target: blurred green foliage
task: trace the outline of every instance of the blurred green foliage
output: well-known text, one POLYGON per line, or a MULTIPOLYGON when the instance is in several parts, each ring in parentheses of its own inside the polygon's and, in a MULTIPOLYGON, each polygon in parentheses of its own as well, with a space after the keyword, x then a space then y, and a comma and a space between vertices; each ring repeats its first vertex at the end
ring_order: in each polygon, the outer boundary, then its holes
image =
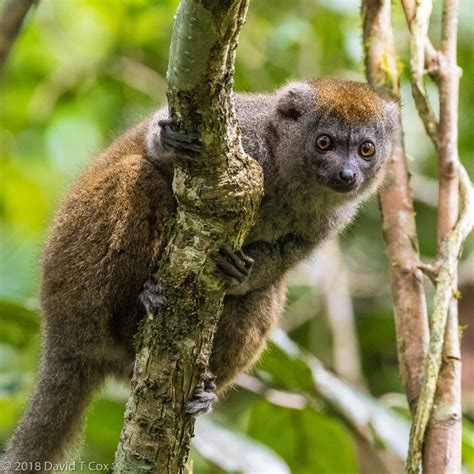
POLYGON ((347 429, 343 427, 339 421, 327 415, 308 408, 297 410, 273 405, 266 401, 259 401, 253 405, 249 426, 248 433, 254 438, 272 448, 290 464, 294 466, 294 460, 298 459, 297 472, 302 474, 323 473, 344 473, 357 472, 357 463, 354 445, 347 429))
MULTIPOLYGON (((40 256, 48 225, 66 188, 98 151, 165 101, 169 41, 178 0, 43 0, 29 15, 7 65, 0 87, 0 235, 0 451, 21 413, 33 382, 39 354, 40 315, 37 299, 40 256)), ((236 91, 257 91, 274 89, 290 79, 321 75, 336 75, 344 78, 363 79, 359 6, 355 0, 314 0, 276 1, 252 0, 238 50, 235 78, 236 91)), ((228 429, 239 431, 273 449, 294 473, 359 473, 361 464, 357 456, 354 435, 335 414, 318 405, 299 409, 278 406, 257 395, 242 390, 229 394, 213 415, 228 429)), ((374 396, 403 391, 397 371, 394 329, 379 212, 374 198, 341 240, 347 267, 352 274, 370 276, 378 284, 354 291, 353 298, 363 371, 370 393, 374 396)), ((332 367, 332 338, 319 292, 304 284, 290 287, 286 322, 303 315, 302 322, 289 330, 291 338, 332 367)), ((111 463, 121 427, 126 392, 112 384, 95 401, 89 413, 82 460, 111 463)), ((460 104, 460 154, 470 173, 474 175, 474 137, 472 133, 473 81, 473 9, 469 0, 461 0, 458 62, 464 70, 460 104)), ((395 24, 403 75, 404 117, 410 169, 416 174, 435 179, 436 167, 433 151, 414 110, 407 81, 407 32, 401 12, 395 7, 395 24)), ((256 374, 278 389, 302 394, 310 391, 307 367, 297 362, 291 363, 275 348, 261 360, 256 374)), ((422 255, 432 258, 436 248, 436 209, 418 201, 416 207, 422 255)), ((464 439, 464 461, 474 469, 474 429, 466 419, 464 439)), ((222 468, 194 451, 196 472, 223 472, 222 468)), ((433 35, 440 18, 439 1, 435 4, 433 35)), ((472 252, 472 241, 466 244, 465 254, 472 252)))

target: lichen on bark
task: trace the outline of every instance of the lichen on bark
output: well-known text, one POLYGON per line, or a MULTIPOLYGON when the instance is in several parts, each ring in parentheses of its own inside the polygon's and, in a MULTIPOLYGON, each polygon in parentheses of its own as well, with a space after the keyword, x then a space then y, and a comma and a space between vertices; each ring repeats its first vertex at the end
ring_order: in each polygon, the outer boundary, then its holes
POLYGON ((171 473, 182 472, 188 456, 190 439, 193 434, 194 418, 184 413, 184 405, 202 380, 207 368, 213 337, 222 306, 225 291, 221 281, 216 276, 209 255, 225 243, 240 247, 253 224, 263 190, 263 177, 259 165, 244 153, 240 144, 240 133, 234 110, 232 95, 234 59, 239 31, 244 21, 248 0, 205 1, 183 0, 179 7, 173 33, 168 71, 168 100, 170 117, 178 129, 185 133, 197 133, 204 145, 204 153, 194 157, 176 156, 173 190, 178 204, 177 214, 156 276, 168 300, 168 306, 155 317, 148 316, 143 325, 132 384, 132 391, 127 407, 123 429, 115 463, 115 472, 150 472, 171 473))

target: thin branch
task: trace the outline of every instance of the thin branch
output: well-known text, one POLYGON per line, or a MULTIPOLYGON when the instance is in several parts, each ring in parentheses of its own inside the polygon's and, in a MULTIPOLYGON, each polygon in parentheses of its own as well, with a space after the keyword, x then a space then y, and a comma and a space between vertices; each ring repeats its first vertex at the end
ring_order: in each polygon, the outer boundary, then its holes
MULTIPOLYGON (((428 73, 432 79, 436 81, 438 75, 439 69, 439 54, 433 45, 429 38, 426 38, 425 45, 425 67, 428 73)), ((416 0, 401 0, 402 5, 406 20, 411 31, 413 21, 415 16, 416 0)))
MULTIPOLYGON (((338 418, 355 432, 366 445, 370 453, 383 466, 383 470, 376 471, 382 473, 399 473, 402 468, 406 458, 406 446, 408 442, 409 430, 409 424, 391 412, 390 408, 385 408, 379 401, 364 393, 360 392, 324 368, 321 362, 312 355, 306 360, 299 359, 311 370, 316 399, 313 393, 303 395, 291 392, 284 392, 270 388, 268 382, 247 374, 240 374, 237 380, 239 387, 264 397, 269 403, 294 409, 301 409, 306 408, 319 410, 319 399, 324 400, 338 418), (320 385, 325 386, 325 390, 317 390, 320 385), (400 439, 400 443, 392 442, 396 437, 400 439), (353 400, 357 400, 355 411, 353 407, 353 400), (393 431, 393 437, 386 434, 393 431), (381 417, 386 417, 386 423, 381 417), (374 424, 373 419, 377 420, 374 424)), ((284 341, 276 334, 276 343, 288 356, 288 341, 294 348, 294 342, 289 339, 285 331, 281 331, 284 341)), ((291 349, 291 357, 295 357, 295 352, 291 349)))
POLYGON ((448 238, 443 241, 440 253, 439 268, 432 321, 430 342, 424 376, 423 384, 415 412, 410 437, 410 445, 406 471, 414 474, 419 472, 422 456, 422 448, 425 432, 429 422, 434 400, 442 357, 443 345, 449 310, 455 287, 458 258, 464 241, 471 231, 474 225, 474 191, 469 178, 464 168, 460 165, 459 169, 460 183, 460 194, 463 206, 461 216, 455 228, 448 238))
POLYGON ((423 472, 459 473, 461 469, 461 418, 460 388, 461 371, 457 303, 454 293, 457 283, 457 273, 458 253, 464 238, 463 221, 472 228, 472 187, 468 177, 459 162, 457 146, 458 128, 458 104, 460 69, 456 63, 458 0, 444 0, 443 5, 441 51, 437 53, 437 69, 435 78, 439 89, 440 119, 437 125, 425 91, 423 79, 425 62, 422 58, 429 43, 428 27, 431 10, 431 0, 401 0, 412 33, 411 42, 412 89, 417 108, 426 129, 437 149, 439 161, 438 228, 438 255, 436 262, 440 264, 437 280, 437 286, 429 352, 425 367, 424 381, 412 426, 407 472, 419 472, 423 457, 423 472), (452 234, 452 230, 458 218, 459 194, 464 198, 464 213, 452 234), (458 171, 463 176, 460 184, 458 178, 458 171))
POLYGON ((351 275, 347 268, 337 239, 331 239, 325 246, 314 253, 312 257, 299 264, 290 275, 291 283, 299 285, 308 285, 311 289, 311 301, 309 302, 305 299, 293 301, 288 309, 291 316, 284 319, 282 326, 285 331, 289 332, 300 326, 310 319, 318 312, 325 313, 331 331, 332 345, 332 366, 338 376, 360 388, 366 387, 361 367, 359 348, 355 326, 350 277, 362 285, 359 271, 351 275), (311 304, 311 311, 301 306, 311 304))
POLYGON ((7 58, 18 36, 25 18, 33 4, 40 0, 7 0, 0 15, 0 75, 2 74, 7 58))
MULTIPOLYGON (((428 321, 422 274, 416 265, 420 261, 412 195, 409 182, 400 122, 400 129, 395 141, 387 171, 386 183, 382 188, 379 195, 381 211, 383 219, 383 229, 390 266, 392 294, 397 334, 397 348, 400 372, 410 406, 413 410, 419 392, 422 379, 424 361, 428 343, 428 321)), ((400 96, 395 45, 391 17, 391 0, 364 0, 363 4, 365 57, 366 73, 369 83, 386 90, 396 98, 400 96)))
POLYGON ((409 24, 411 32, 410 43, 410 58, 411 71, 410 75, 412 86, 412 93, 417 109, 426 131, 437 150, 439 145, 438 128, 438 122, 432 107, 426 90, 424 81, 425 69, 425 49, 428 42, 427 37, 430 17, 432 10, 432 4, 431 0, 416 0, 416 5, 413 13, 412 8, 412 2, 402 2, 405 12, 406 17, 410 19, 409 24))
POLYGON ((324 252, 319 256, 327 261, 320 262, 322 268, 326 269, 323 276, 323 282, 324 296, 327 320, 332 333, 332 360, 335 373, 344 380, 360 388, 365 386, 361 368, 359 348, 355 326, 354 311, 349 287, 348 274, 341 250, 337 240, 332 240, 325 245, 324 252))
POLYGON ((166 81, 165 77, 150 67, 132 58, 124 56, 119 56, 110 64, 106 64, 102 72, 109 75, 117 80, 122 82, 153 99, 155 102, 160 103, 165 99, 166 81))
MULTIPOLYGON (((440 67, 438 80, 440 112, 439 131, 438 169, 439 179, 438 243, 439 253, 442 253, 444 244, 458 220, 459 200, 463 184, 459 182, 458 174, 463 172, 459 164, 458 147, 458 121, 460 69, 457 64, 457 46, 458 0, 444 0, 442 10, 440 67)), ((425 441, 423 467, 428 474, 438 473, 441 465, 444 473, 459 473, 461 469, 461 439, 462 433, 461 418, 462 414, 461 401, 461 358, 457 299, 451 295, 445 334, 441 368, 439 374, 434 405, 425 441)), ((455 270, 452 275, 454 289, 457 285, 457 275, 455 270)))
POLYGON ((430 263, 421 262, 421 260, 418 264, 418 268, 430 279, 432 283, 436 286, 437 282, 438 274, 439 276, 440 263, 437 261, 430 263))

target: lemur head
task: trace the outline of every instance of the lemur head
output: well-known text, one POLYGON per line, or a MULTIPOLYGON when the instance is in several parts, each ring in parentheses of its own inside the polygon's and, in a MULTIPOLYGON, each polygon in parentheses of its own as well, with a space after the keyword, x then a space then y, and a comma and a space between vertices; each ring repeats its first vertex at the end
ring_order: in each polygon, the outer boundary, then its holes
POLYGON ((384 166, 391 153, 394 130, 398 121, 398 104, 378 94, 367 84, 328 78, 292 83, 278 91, 276 97, 276 113, 272 114, 271 125, 278 143, 274 148, 274 154, 281 170, 290 176, 299 175, 305 183, 323 185, 326 190, 337 193, 348 193, 348 198, 352 195, 375 189, 382 179, 384 166))

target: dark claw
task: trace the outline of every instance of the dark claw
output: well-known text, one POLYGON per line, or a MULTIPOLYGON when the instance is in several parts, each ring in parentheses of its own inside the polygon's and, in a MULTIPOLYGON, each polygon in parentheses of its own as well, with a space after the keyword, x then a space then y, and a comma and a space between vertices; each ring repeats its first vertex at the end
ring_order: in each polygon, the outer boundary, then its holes
POLYGON ((138 298, 148 314, 156 315, 159 309, 166 307, 167 303, 166 299, 163 295, 162 290, 151 277, 145 281, 144 288, 140 294, 138 298))
POLYGON ((183 134, 178 131, 172 129, 173 122, 169 119, 159 120, 158 124, 161 128, 160 133, 160 144, 167 150, 173 150, 184 153, 200 153, 204 150, 197 134, 183 134))
POLYGON ((212 374, 208 374, 204 381, 203 386, 198 387, 195 391, 192 398, 186 403, 185 408, 186 413, 191 414, 189 415, 197 416, 211 411, 213 402, 217 399, 217 395, 214 392, 216 388, 215 378, 212 374))
POLYGON ((244 254, 241 250, 235 251, 229 246, 220 247, 219 251, 211 255, 216 264, 218 269, 227 283, 233 286, 243 283, 249 278, 252 268, 254 262, 253 259, 244 254))

